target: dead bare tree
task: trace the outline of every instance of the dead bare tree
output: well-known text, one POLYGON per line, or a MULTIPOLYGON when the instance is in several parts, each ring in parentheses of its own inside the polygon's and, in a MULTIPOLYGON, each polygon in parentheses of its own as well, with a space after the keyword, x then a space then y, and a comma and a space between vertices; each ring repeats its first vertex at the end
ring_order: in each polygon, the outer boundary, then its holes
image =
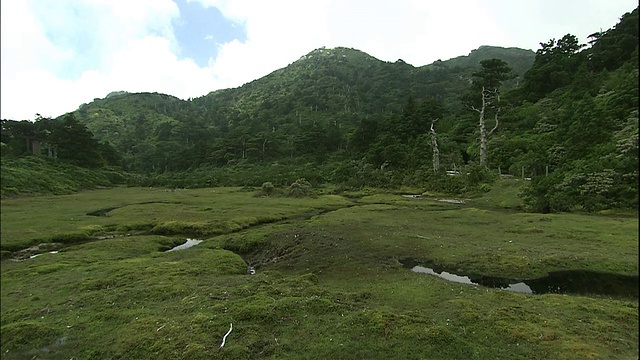
POLYGON ((480 164, 486 164, 487 157, 488 137, 498 128, 499 122, 498 117, 500 110, 498 106, 499 96, 497 89, 489 90, 482 86, 482 105, 480 109, 478 109, 472 106, 471 108, 479 113, 480 141, 480 164), (492 129, 488 133, 486 127, 486 121, 485 116, 489 108, 494 109, 494 121, 495 123, 492 129))
POLYGON ((383 171, 384 171, 384 168, 388 166, 389 164, 390 166, 390 162, 387 160, 380 166, 380 170, 383 171))
POLYGON ((434 173, 437 173, 439 169, 439 150, 437 140, 437 135, 434 128, 434 123, 439 119, 435 118, 437 119, 432 120, 430 130, 432 143, 433 151, 433 167, 434 173))

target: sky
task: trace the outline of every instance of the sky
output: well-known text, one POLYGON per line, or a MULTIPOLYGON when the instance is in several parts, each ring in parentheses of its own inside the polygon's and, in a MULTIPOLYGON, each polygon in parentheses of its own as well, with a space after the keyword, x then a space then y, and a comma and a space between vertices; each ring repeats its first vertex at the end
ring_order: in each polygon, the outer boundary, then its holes
POLYGON ((541 43, 571 33, 585 44, 590 34, 612 28, 623 14, 638 7, 638 0, 309 0, 1 0, 0 5, 1 26, 0 53, 0 119, 33 120, 36 113, 46 117, 57 117, 114 91, 158 92, 184 99, 199 97, 218 89, 237 87, 284 67, 317 48, 349 47, 361 50, 383 61, 402 60, 417 67, 467 54, 483 45, 488 45, 538 50, 541 43))

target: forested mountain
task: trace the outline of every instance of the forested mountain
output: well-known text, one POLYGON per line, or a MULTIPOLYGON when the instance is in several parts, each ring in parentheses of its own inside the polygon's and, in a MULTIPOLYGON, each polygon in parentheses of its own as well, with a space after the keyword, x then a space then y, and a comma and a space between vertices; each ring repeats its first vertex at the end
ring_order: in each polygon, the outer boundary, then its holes
MULTIPOLYGON (((593 33, 587 46, 570 34, 543 42, 536 53, 523 49, 483 46, 468 55, 415 68, 401 60, 386 63, 353 48, 316 49, 288 66, 238 88, 219 90, 187 101, 163 94, 114 92, 60 118, 38 120, 79 122, 102 149, 92 156, 102 159, 90 165, 118 164, 129 171, 156 175, 205 172, 209 170, 251 168, 253 172, 273 174, 275 166, 318 168, 313 180, 360 186, 395 186, 404 184, 460 193, 490 180, 494 172, 532 178, 531 186, 524 195, 531 209, 539 211, 593 210, 605 208, 637 206, 638 153, 638 9, 621 17, 620 22, 608 31, 593 33), (444 170, 460 170, 460 166, 467 166, 461 177, 443 176, 444 170)), ((49 133, 17 130, 22 124, 3 119, 3 157, 24 154, 24 140, 49 133)), ((242 184, 258 185, 268 177, 256 176, 242 184)), ((191 186, 204 186, 196 181, 191 186)))
POLYGON ((160 94, 115 94, 82 106, 74 114, 101 140, 108 141, 123 157, 130 170, 148 172, 183 171, 205 165, 224 165, 245 162, 295 161, 299 162, 324 161, 330 156, 349 148, 349 138, 360 124, 369 121, 379 121, 400 115, 409 97, 420 100, 430 98, 451 109, 459 107, 459 94, 465 92, 471 80, 471 75, 481 60, 500 55, 517 69, 516 75, 521 79, 536 55, 531 51, 484 46, 469 55, 416 68, 400 60, 393 63, 381 61, 357 50, 344 48, 314 50, 288 66, 238 88, 221 90, 187 101, 160 94))

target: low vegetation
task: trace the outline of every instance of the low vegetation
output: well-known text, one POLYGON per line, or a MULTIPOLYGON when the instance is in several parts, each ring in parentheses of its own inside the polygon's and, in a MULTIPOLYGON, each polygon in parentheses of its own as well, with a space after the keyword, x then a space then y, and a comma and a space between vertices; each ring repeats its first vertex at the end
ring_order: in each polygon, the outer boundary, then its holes
POLYGON ((399 263, 408 257, 474 273, 515 278, 533 278, 559 269, 584 269, 638 275, 638 216, 520 213, 504 199, 490 200, 496 189, 463 204, 427 196, 405 197, 393 193, 370 190, 349 193, 348 197, 318 194, 312 197, 255 196, 261 189, 233 188, 182 189, 120 188, 88 191, 67 195, 4 199, 2 217, 1 337, 3 358, 188 358, 195 359, 290 358, 454 358, 533 359, 638 358, 638 298, 566 295, 526 295, 448 282, 435 277, 413 273, 399 263), (195 234, 205 242, 185 250, 164 252, 195 234), (218 348, 231 323, 234 327, 222 349, 218 348), (255 276, 247 273, 249 266, 256 270, 255 276))
MULTIPOLYGON (((176 188, 197 188, 227 186, 259 186, 270 181, 275 187, 287 187, 304 177, 313 187, 332 184, 351 191, 367 187, 397 189, 405 186, 466 197, 477 196, 488 190, 499 174, 530 181, 521 190, 522 210, 548 213, 638 209, 638 8, 621 16, 619 22, 606 31, 594 29, 585 45, 572 33, 541 40, 538 51, 482 46, 465 56, 416 67, 401 61, 385 62, 352 48, 317 49, 282 69, 237 88, 216 91, 194 99, 183 100, 163 94, 115 92, 52 120, 36 114, 34 121, 1 119, 2 196, 29 193, 67 193, 76 189, 123 182, 129 185, 176 188), (83 176, 56 176, 49 181, 37 171, 26 171, 22 158, 30 154, 49 159, 55 171, 71 174, 75 169, 58 170, 64 164, 93 170, 83 176), (78 183, 76 178, 91 179, 88 183, 78 183)), ((291 195, 301 190, 290 188, 291 195)))
POLYGON ((241 87, 217 91, 196 99, 182 100, 162 94, 113 93, 53 120, 37 115, 35 121, 2 119, 1 223, 0 356, 4 359, 355 359, 638 359, 638 295, 517 294, 494 288, 455 283, 408 270, 402 262, 429 263, 461 273, 516 279, 539 278, 557 270, 583 270, 638 277, 638 12, 637 8, 609 30, 591 34, 589 48, 569 34, 542 44, 538 51, 482 47, 465 56, 416 68, 402 61, 382 62, 352 48, 318 49, 287 67, 241 87), (168 252, 188 239, 203 240, 192 248, 168 252))

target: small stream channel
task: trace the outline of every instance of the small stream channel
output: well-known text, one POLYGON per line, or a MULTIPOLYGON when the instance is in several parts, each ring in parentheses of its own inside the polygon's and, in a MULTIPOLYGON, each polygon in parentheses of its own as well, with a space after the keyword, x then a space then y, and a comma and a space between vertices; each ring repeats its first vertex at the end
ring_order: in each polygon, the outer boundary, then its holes
POLYGON ((167 252, 168 252, 187 249, 196 245, 200 244, 203 240, 200 240, 187 238, 185 243, 182 244, 174 247, 166 251, 167 252))
POLYGON ((420 263, 412 259, 404 259, 399 261, 405 268, 409 268, 413 272, 432 275, 454 282, 472 285, 477 285, 494 288, 499 288, 506 291, 530 294, 545 294, 549 293, 564 294, 597 295, 626 298, 638 298, 638 276, 624 275, 582 270, 570 270, 550 272, 547 276, 533 279, 515 279, 449 272, 440 266, 429 264, 420 263))

